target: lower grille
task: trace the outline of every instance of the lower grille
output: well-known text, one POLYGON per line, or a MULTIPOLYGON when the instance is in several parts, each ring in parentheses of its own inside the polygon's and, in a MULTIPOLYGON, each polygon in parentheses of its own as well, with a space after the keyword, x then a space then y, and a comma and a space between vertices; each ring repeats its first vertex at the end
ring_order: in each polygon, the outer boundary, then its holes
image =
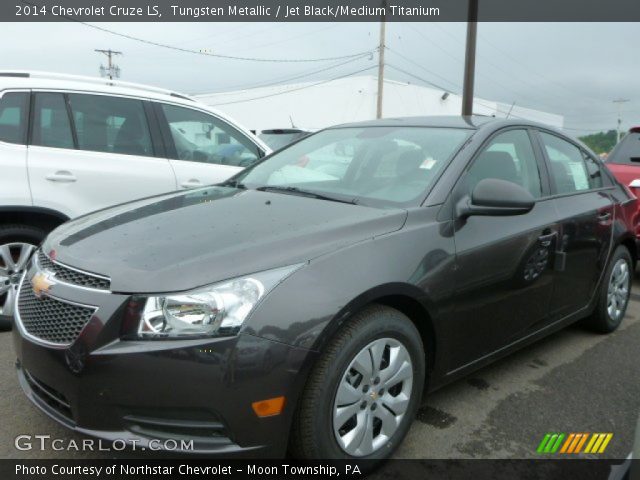
POLYGON ((36 297, 29 281, 24 281, 21 286, 20 293, 17 304, 19 319, 25 331, 34 337, 61 346, 68 345, 74 342, 84 327, 89 321, 96 309, 67 303, 44 295, 41 299, 36 297))
POLYGON ((50 387, 33 377, 28 371, 24 370, 24 376, 34 395, 42 402, 46 404, 69 420, 73 420, 69 402, 63 394, 50 387))
POLYGON ((124 419, 130 432, 147 438, 181 440, 192 440, 196 448, 224 447, 233 444, 231 439, 227 437, 224 425, 220 421, 210 419, 206 416, 200 419, 173 418, 126 415, 124 419))

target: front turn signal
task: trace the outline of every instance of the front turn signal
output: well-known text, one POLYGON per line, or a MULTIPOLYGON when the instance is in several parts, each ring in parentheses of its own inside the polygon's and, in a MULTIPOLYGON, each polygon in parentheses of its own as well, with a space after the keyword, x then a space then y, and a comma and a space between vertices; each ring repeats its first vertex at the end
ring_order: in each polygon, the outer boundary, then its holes
POLYGON ((282 412, 285 404, 285 396, 280 396, 274 398, 258 401, 252 403, 252 407, 255 413, 259 417, 268 417, 278 415, 282 412))

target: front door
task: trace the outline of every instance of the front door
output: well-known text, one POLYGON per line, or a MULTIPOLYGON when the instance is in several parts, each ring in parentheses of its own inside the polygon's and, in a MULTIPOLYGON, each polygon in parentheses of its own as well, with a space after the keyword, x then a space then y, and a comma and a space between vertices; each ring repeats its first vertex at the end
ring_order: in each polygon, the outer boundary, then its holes
POLYGON ((554 273, 551 267, 558 228, 555 205, 548 195, 548 186, 540 172, 540 161, 534 153, 530 135, 526 129, 513 129, 497 134, 472 163, 459 187, 469 193, 481 179, 495 178, 515 183, 527 189, 537 200, 533 209, 527 214, 511 216, 473 216, 455 222, 456 267, 455 318, 447 327, 457 347, 452 349, 452 363, 449 370, 458 369, 509 344, 540 327, 547 320, 549 304, 553 290, 554 273))
POLYGON ((169 104, 156 104, 156 112, 160 121, 171 164, 175 172, 179 188, 195 188, 222 182, 258 160, 261 153, 256 144, 249 139, 246 135, 218 117, 202 111, 169 104))

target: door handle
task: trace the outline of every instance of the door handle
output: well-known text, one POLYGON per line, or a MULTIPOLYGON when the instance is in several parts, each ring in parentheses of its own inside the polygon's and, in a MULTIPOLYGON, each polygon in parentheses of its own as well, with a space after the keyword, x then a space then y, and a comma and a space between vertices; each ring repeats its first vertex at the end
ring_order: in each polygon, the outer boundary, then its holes
POLYGON ((550 246, 552 242, 555 238, 557 236, 557 232, 553 232, 549 233, 546 233, 538 237, 538 239, 540 243, 543 247, 547 247, 550 246))
POLYGON ((186 189, 191 188, 202 186, 202 183, 197 179, 191 179, 182 183, 181 182, 181 187, 186 189))
POLYGON ((77 181, 77 179, 71 172, 67 171, 57 171, 54 173, 48 174, 45 176, 46 180, 54 182, 65 183, 69 183, 77 181))
POLYGON ((597 220, 601 222, 608 221, 611 217, 611 213, 609 212, 603 212, 605 213, 600 213, 597 218, 599 219, 597 220))

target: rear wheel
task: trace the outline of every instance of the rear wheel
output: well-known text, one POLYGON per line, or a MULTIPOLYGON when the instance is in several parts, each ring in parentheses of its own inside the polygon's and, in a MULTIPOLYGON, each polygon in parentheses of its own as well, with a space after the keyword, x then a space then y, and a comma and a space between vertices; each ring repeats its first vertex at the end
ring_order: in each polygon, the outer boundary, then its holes
POLYGON ((297 410, 291 437, 291 453, 300 458, 381 459, 389 457, 407 433, 421 400, 425 371, 425 357, 420 335, 413 323, 399 311, 383 306, 372 306, 358 314, 342 327, 330 343, 310 375, 297 410))
POLYGON ((46 235, 45 231, 34 227, 19 225, 0 226, 0 329, 5 330, 10 329, 13 321, 14 304, 19 282, 31 256, 46 235))
POLYGON ((598 302, 592 315, 585 320, 585 324, 591 329, 600 333, 609 333, 615 331, 621 323, 625 315, 631 293, 632 273, 632 258, 627 248, 623 246, 618 246, 614 253, 606 271, 605 276, 598 292, 598 302))

